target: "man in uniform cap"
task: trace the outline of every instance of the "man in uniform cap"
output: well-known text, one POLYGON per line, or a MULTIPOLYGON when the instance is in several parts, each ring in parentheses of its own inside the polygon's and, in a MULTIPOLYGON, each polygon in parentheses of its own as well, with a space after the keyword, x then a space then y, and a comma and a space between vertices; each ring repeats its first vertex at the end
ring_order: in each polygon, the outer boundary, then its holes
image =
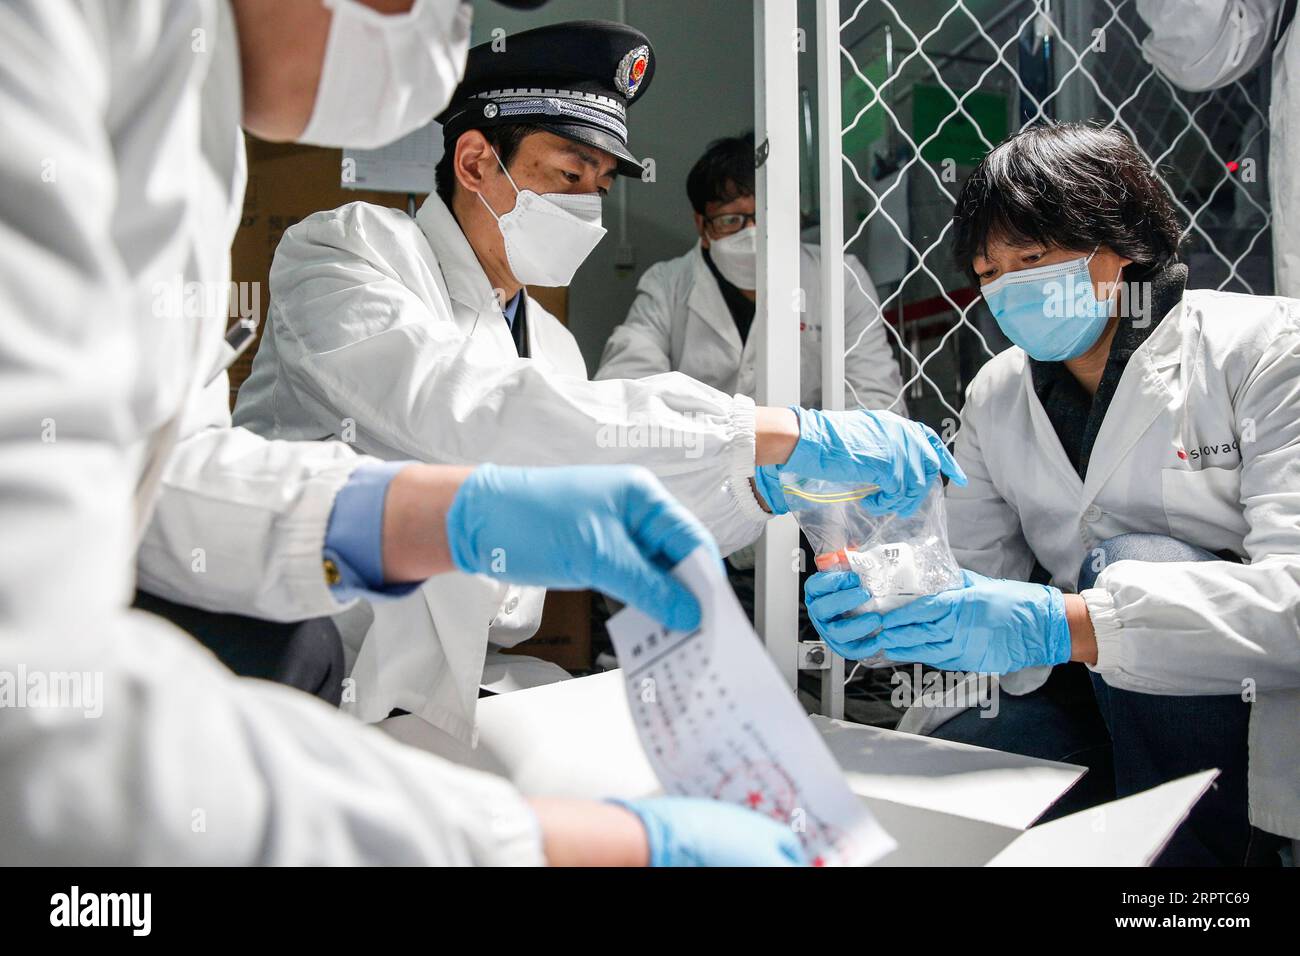
POLYGON ((446 144, 452 145, 467 129, 490 130, 529 122, 563 137, 604 151, 617 158, 620 173, 639 176, 643 165, 629 150, 627 139, 627 109, 647 93, 654 75, 653 50, 642 32, 622 24, 597 21, 580 21, 541 27, 507 38, 500 51, 491 43, 478 46, 470 53, 464 78, 440 118, 446 144))
MULTIPOLYGON (((600 207, 616 175, 638 175, 641 167, 628 145, 628 110, 648 93, 654 74, 654 51, 644 34, 623 24, 585 21, 548 25, 470 49, 464 79, 441 116, 445 152, 436 170, 436 188, 412 219, 397 210, 357 202, 309 217, 286 231, 272 265, 267 329, 234 413, 236 422, 271 438, 345 436, 355 449, 379 458, 463 465, 490 462, 506 465, 629 464, 646 466, 707 526, 726 555, 758 537, 771 511, 785 511, 775 474, 755 467, 784 465, 797 452, 805 475, 880 484, 905 497, 917 495, 951 460, 933 432, 884 412, 828 413, 757 407, 745 395, 730 395, 676 372, 639 380, 590 381, 575 339, 524 287, 565 286, 603 235, 600 207), (826 462, 838 462, 843 473, 827 474, 826 462)), ((465 740, 471 739, 479 685, 507 689, 565 676, 519 656, 488 653, 488 645, 511 646, 532 636, 540 620, 544 591, 478 575, 449 574, 429 579, 411 599, 373 602, 374 618, 366 633, 343 620, 359 718, 378 721, 398 706, 465 740)), ((592 556, 548 554, 557 567, 592 556)), ((493 574, 506 574, 512 557, 504 554, 493 574)))
POLYGON ((643 166, 628 148, 628 108, 648 92, 654 73, 652 49, 643 33, 625 25, 598 21, 578 21, 533 29, 506 39, 503 50, 490 43, 472 49, 463 80, 440 119, 445 150, 435 174, 437 193, 465 231, 494 288, 513 293, 503 304, 519 356, 530 355, 527 316, 519 286, 564 287, 602 236, 599 198, 607 193, 615 175, 640 176, 643 166), (508 223, 497 224, 514 207, 516 192, 506 167, 522 169, 524 182, 548 201, 542 212, 518 209, 508 223), (551 206, 558 206, 586 223, 562 228, 551 206), (480 187, 476 194, 457 188, 458 172, 480 187))

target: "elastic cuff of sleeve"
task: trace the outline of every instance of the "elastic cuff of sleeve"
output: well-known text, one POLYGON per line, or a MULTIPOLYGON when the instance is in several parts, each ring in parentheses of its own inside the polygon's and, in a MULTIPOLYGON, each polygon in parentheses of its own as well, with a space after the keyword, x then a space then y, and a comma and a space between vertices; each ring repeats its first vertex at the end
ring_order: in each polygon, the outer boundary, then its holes
POLYGON ((1101 674, 1128 670, 1128 654, 1122 636, 1123 628, 1114 604, 1114 599, 1110 592, 1102 588, 1090 588, 1080 593, 1088 609, 1096 640, 1098 653, 1097 664, 1088 666, 1090 670, 1101 674))
POLYGON ((728 444, 730 459, 727 475, 733 499, 736 503, 743 519, 750 522, 765 523, 770 516, 760 505, 751 486, 751 480, 754 474, 756 451, 755 402, 745 395, 735 395, 729 417, 729 429, 728 444))

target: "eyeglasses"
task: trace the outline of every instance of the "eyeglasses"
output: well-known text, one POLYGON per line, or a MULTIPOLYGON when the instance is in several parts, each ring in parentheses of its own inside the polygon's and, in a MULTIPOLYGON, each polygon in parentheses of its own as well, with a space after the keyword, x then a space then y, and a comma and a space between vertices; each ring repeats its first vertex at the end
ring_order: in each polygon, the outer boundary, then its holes
POLYGON ((756 214, 731 213, 733 214, 723 214, 711 217, 705 217, 704 222, 711 232, 717 236, 726 236, 734 234, 745 228, 748 223, 757 224, 756 214))

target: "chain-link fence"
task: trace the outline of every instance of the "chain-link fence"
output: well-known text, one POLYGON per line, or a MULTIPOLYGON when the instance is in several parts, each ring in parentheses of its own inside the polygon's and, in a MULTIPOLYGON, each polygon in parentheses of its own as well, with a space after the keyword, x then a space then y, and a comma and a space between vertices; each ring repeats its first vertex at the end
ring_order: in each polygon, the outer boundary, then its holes
POLYGON ((1121 128, 1131 136, 1168 188, 1187 224, 1183 255, 1191 267, 1192 285, 1261 293, 1272 292, 1268 202, 1264 164, 1267 142, 1268 66, 1221 90, 1193 94, 1175 87, 1142 58, 1141 41, 1147 31, 1132 0, 1021 0, 1005 4, 993 0, 844 0, 840 30, 845 194, 845 248, 865 262, 881 296, 882 315, 899 358, 909 413, 952 435, 966 384, 984 362, 1007 344, 950 254, 950 216, 961 181, 986 150, 1019 128, 1044 120, 1087 121, 1121 128))
MULTIPOLYGON (((1269 77, 1266 65, 1220 91, 1192 93, 1176 88, 1142 57, 1141 42, 1148 30, 1129 0, 841 0, 839 33, 844 191, 844 248, 864 261, 881 297, 881 314, 900 365, 908 413, 951 439, 956 429, 966 386, 982 364, 1009 344, 950 253, 951 215, 963 179, 984 154, 1007 135, 1042 120, 1083 121, 1121 128, 1131 136, 1171 194, 1187 226, 1182 255, 1191 270, 1191 286, 1272 293, 1270 218, 1265 178, 1269 77)), ((894 713, 886 673, 869 671, 848 693, 849 717, 886 724, 894 713)), ((816 176, 801 198, 808 239, 819 234, 816 176)), ((845 343, 851 352, 865 337, 845 343)), ((805 86, 805 116, 812 110, 805 86)), ((815 148, 806 122, 807 147, 815 148)))

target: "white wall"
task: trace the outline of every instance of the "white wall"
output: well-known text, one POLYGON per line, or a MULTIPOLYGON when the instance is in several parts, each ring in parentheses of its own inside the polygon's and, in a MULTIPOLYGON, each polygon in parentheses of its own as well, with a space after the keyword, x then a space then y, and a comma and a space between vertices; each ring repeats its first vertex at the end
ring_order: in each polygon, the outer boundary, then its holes
POLYGON ((630 181, 615 189, 605 203, 604 220, 610 232, 580 269, 570 289, 569 322, 593 374, 608 333, 623 320, 633 299, 636 279, 654 262, 682 254, 695 240, 692 211, 685 192, 685 177, 710 140, 753 127, 753 15, 750 0, 619 0, 553 0, 538 11, 515 11, 489 0, 475 0, 474 43, 489 39, 492 29, 500 26, 510 33, 547 23, 579 19, 620 19, 620 6, 626 9, 625 21, 646 33, 655 49, 656 71, 651 88, 629 112, 629 144, 634 155, 656 160, 656 182, 630 181), (635 267, 626 273, 613 267, 618 243, 618 206, 626 196, 629 241, 635 256, 635 267))

